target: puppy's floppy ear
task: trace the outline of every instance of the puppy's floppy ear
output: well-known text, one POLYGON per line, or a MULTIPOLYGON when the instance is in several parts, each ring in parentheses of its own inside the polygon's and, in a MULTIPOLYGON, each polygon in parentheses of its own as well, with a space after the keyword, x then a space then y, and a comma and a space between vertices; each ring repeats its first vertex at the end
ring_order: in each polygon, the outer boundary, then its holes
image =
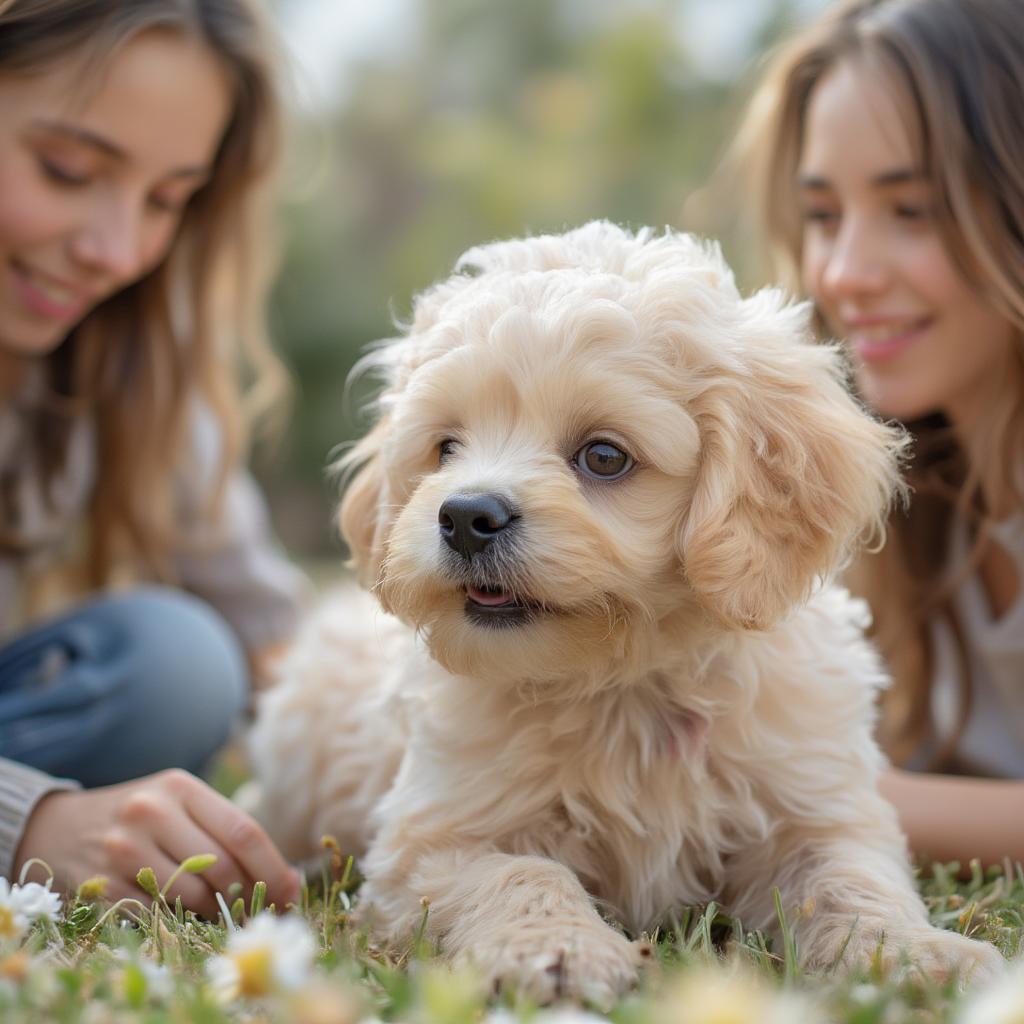
POLYGON ((394 498, 386 469, 384 451, 392 420, 390 409, 405 389, 410 378, 420 367, 448 351, 461 338, 439 325, 446 305, 467 289, 474 279, 467 274, 456 273, 417 296, 414 303, 412 324, 402 325, 403 335, 375 343, 352 370, 349 383, 365 375, 376 375, 382 383, 374 405, 381 417, 371 431, 331 467, 344 483, 344 494, 337 517, 339 531, 351 554, 350 562, 362 584, 371 587, 376 584, 383 561, 385 542, 393 512, 394 498))
POLYGON ((840 352, 834 347, 814 344, 810 337, 807 308, 785 304, 781 293, 765 290, 740 303, 734 336, 740 340, 729 364, 714 374, 688 408, 697 422, 703 444, 695 491, 677 532, 677 548, 685 576, 706 610, 730 627, 766 629, 812 590, 818 579, 836 572, 859 541, 882 537, 886 515, 899 488, 899 458, 907 442, 904 434, 871 418, 847 392, 840 352))
POLYGON ((382 452, 383 440, 387 430, 387 419, 385 415, 361 441, 338 461, 335 466, 345 482, 344 494, 338 513, 338 524, 341 535, 351 553, 350 562, 362 584, 372 587, 376 581, 382 560, 388 503, 388 484, 382 452))

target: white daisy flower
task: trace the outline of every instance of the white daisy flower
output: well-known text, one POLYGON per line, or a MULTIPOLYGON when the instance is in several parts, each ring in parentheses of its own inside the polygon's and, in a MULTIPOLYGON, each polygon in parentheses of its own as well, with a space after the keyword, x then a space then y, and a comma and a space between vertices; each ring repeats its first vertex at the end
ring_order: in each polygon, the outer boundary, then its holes
POLYGON ((170 998, 174 990, 174 979, 172 973, 168 967, 143 958, 136 962, 147 982, 147 990, 154 998, 165 1000, 170 998))
POLYGON ((1024 961, 1017 961, 999 978, 986 985, 970 989, 961 1004, 960 1012, 956 1018, 957 1024, 1024 1024, 1024 961))
POLYGON ((317 944, 309 925, 301 918, 294 915, 279 917, 268 911, 264 911, 230 934, 224 953, 207 960, 206 970, 215 994, 225 1003, 240 997, 258 997, 280 990, 294 990, 304 986, 317 951, 317 944))
POLYGON ((52 879, 48 879, 45 885, 31 882, 20 885, 14 885, 11 889, 11 896, 17 903, 24 915, 32 922, 42 919, 53 921, 57 919, 61 912, 62 902, 60 895, 51 891, 52 879))
POLYGON ((0 940, 9 939, 20 939, 27 930, 31 922, 24 912, 17 898, 18 885, 11 886, 6 878, 0 876, 0 940))

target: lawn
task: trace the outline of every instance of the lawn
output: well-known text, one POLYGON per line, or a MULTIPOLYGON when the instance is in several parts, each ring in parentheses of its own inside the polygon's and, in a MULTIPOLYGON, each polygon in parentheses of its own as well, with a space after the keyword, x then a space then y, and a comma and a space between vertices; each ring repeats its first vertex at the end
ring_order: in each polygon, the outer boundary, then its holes
MULTIPOLYGON (((90 886, 59 908, 39 890, 0 888, 0 1022, 174 1023, 227 1021, 356 1024, 361 1021, 399 1021, 414 1024, 517 1024, 594 1024, 604 1015, 618 1024, 898 1024, 903 1021, 969 1024, 1020 1024, 1024 1019, 1024 976, 1010 969, 1005 980, 961 994, 957 985, 920 977, 911 966, 888 976, 869 966, 853 976, 841 971, 814 976, 801 973, 791 936, 779 950, 711 907, 692 909, 651 939, 652 955, 640 988, 603 1014, 586 1007, 535 1008, 509 992, 494 996, 469 970, 450 971, 423 941, 398 956, 375 948, 349 920, 357 885, 353 864, 327 843, 320 877, 307 879, 301 905, 276 918, 263 908, 259 889, 248 903, 230 893, 224 896, 220 921, 204 922, 166 902, 160 892, 169 883, 142 871, 139 900, 111 908, 101 899, 100 885, 90 886)), ((994 942, 1009 959, 1018 956, 1024 931, 1024 877, 1019 866, 1006 865, 958 881, 953 866, 936 866, 919 884, 935 924, 994 942)), ((201 871, 204 858, 196 857, 186 867, 201 871)))

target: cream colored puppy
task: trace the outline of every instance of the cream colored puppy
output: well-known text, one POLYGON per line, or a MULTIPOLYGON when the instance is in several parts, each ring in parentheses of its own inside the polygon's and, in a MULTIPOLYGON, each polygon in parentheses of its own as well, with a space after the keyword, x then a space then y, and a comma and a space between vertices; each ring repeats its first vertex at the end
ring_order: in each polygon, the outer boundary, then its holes
POLYGON ((845 391, 838 352, 811 341, 807 311, 771 289, 743 299, 717 249, 682 234, 628 233, 606 222, 565 234, 490 245, 468 251, 456 275, 419 297, 409 332, 372 357, 385 376, 378 423, 345 462, 354 474, 341 509, 342 530, 385 615, 349 596, 322 609, 263 709, 251 743, 264 794, 260 816, 292 857, 309 856, 325 831, 362 857, 364 918, 383 936, 406 942, 423 920, 451 957, 469 957, 497 983, 521 984, 542 1000, 564 993, 607 1002, 635 980, 641 949, 617 928, 635 937, 680 907, 719 900, 748 927, 775 931, 774 886, 795 923, 802 962, 813 968, 868 960, 883 939, 890 960, 907 955, 928 972, 994 970, 1001 961, 996 949, 932 927, 912 884, 903 836, 875 785, 884 761, 872 739, 876 693, 886 676, 863 635, 866 607, 827 581, 857 542, 878 532, 896 487, 900 437, 862 412, 845 391))

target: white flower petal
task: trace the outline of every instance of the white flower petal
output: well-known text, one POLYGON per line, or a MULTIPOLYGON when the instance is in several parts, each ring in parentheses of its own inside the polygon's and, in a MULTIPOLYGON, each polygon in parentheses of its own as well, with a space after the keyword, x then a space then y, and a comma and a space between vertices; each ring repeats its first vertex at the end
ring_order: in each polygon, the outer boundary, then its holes
MULTIPOLYGON (((254 917, 243 927, 231 933, 228 939, 223 956, 219 959, 231 962, 236 993, 245 987, 246 979, 242 977, 243 963, 253 963, 252 955, 258 952, 264 955, 254 962, 263 962, 268 966, 269 979, 275 988, 294 990, 306 984, 318 946, 308 922, 296 915, 277 916, 267 910, 254 917)), ((215 969, 226 977, 227 968, 220 966, 215 969)))
POLYGON ((60 895, 50 890, 50 884, 49 880, 45 886, 31 882, 22 886, 16 885, 11 888, 10 899, 31 922, 43 918, 53 921, 59 917, 62 904, 60 895))
POLYGON ((206 961, 205 970, 215 997, 220 1003, 225 1004, 234 1000, 238 996, 240 979, 238 968, 234 961, 227 956, 215 955, 206 961))
POLYGON ((1020 1024, 1024 1019, 1024 962, 1017 960, 1004 975, 987 986, 969 990, 962 1002, 960 1012, 956 1019, 959 1024, 1020 1024))

